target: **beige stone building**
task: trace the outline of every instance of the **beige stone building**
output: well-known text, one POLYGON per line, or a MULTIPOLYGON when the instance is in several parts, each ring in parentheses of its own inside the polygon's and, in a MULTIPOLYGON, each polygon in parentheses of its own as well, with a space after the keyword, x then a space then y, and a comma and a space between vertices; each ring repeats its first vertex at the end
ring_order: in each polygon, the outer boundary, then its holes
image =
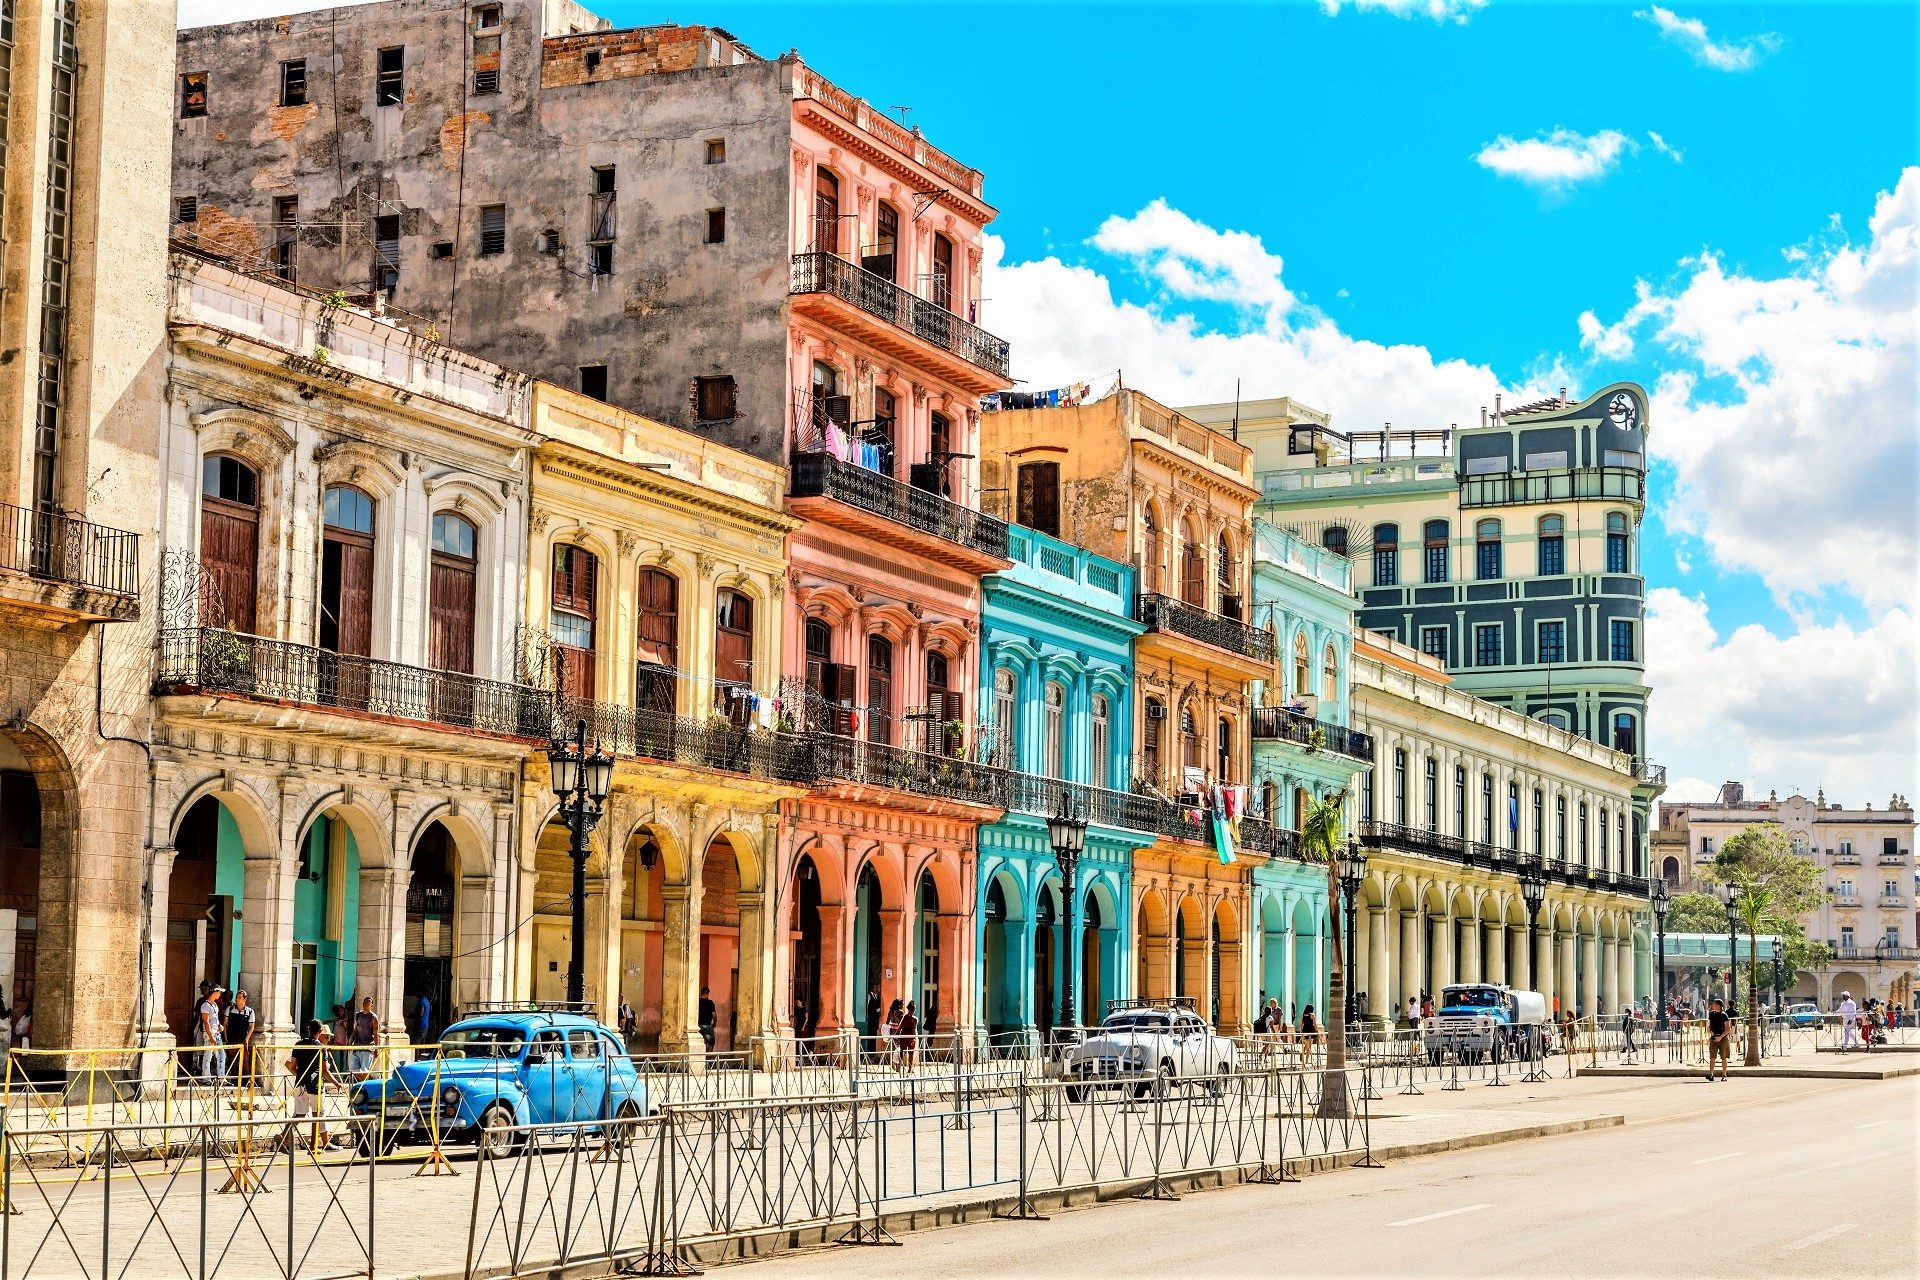
POLYGON ((197 980, 248 989, 269 1033, 285 1034, 340 1002, 371 995, 391 1037, 420 1027, 422 997, 434 1030, 459 1007, 508 996, 516 922, 528 912, 512 862, 524 761, 543 744, 552 725, 552 693, 517 683, 517 625, 522 614, 530 450, 525 378, 350 308, 182 251, 171 258, 170 341, 160 492, 164 563, 154 717, 144 1044, 168 1045, 186 1028, 197 980))
POLYGON ((1656 839, 1656 871, 1677 888, 1712 888, 1695 882, 1695 873, 1715 856, 1727 839, 1752 826, 1774 826, 1784 832, 1793 849, 1822 866, 1827 901, 1801 920, 1808 937, 1833 949, 1833 960, 1819 971, 1799 973, 1786 998, 1810 999, 1829 1009, 1847 991, 1858 1001, 1879 997, 1910 1005, 1920 960, 1920 941, 1916 941, 1915 815, 1909 799, 1895 794, 1885 807, 1852 807, 1828 799, 1822 789, 1811 800, 1798 792, 1782 798, 1771 790, 1765 800, 1748 800, 1742 783, 1726 782, 1713 801, 1662 803, 1656 839))
POLYGON ((0 999, 32 1008, 35 1047, 126 1043, 135 1023, 139 903, 152 868, 146 832, 146 682, 150 671, 155 459, 162 382, 169 142, 168 76, 173 38, 171 7, 111 0, 47 0, 7 7, 0 28, 0 707, 0 999))

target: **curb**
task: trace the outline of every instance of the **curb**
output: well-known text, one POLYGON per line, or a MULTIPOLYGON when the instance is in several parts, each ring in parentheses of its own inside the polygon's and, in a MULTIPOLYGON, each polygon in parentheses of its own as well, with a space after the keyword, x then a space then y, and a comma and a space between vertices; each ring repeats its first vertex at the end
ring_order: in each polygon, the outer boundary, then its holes
MULTIPOLYGON (((1891 1065, 1883 1068, 1853 1070, 1823 1067, 1731 1067, 1729 1075, 1733 1078, 1811 1079, 1845 1081, 1873 1081, 1920 1075, 1920 1063, 1891 1065)), ((1650 1077, 1677 1078, 1698 1077, 1705 1074, 1700 1066, 1588 1067, 1577 1069, 1578 1077, 1650 1077)))

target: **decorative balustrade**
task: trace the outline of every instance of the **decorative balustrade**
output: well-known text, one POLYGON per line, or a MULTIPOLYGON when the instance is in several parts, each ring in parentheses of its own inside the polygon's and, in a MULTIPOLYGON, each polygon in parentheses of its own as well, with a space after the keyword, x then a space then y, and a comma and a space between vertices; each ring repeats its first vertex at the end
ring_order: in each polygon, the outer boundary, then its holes
POLYGON ((554 696, 546 690, 351 655, 214 628, 194 627, 162 631, 156 693, 189 690, 230 693, 263 700, 284 702, 522 737, 547 738, 554 727, 554 696))
POLYGON ((1253 710, 1252 733, 1255 740, 1279 740, 1302 745, 1313 751, 1324 750, 1370 763, 1375 757, 1373 740, 1366 733, 1279 707, 1264 707, 1253 710))
POLYGON ((554 736, 569 734, 577 722, 585 721, 587 740, 615 755, 675 763, 781 781, 805 783, 813 779, 805 740, 794 735, 751 729, 722 716, 703 721, 598 702, 562 699, 556 710, 554 736))
POLYGON ((1645 759, 1636 759, 1634 763, 1634 775, 1637 782, 1642 785, 1665 788, 1667 772, 1666 767, 1645 759))
POLYGON ((1003 521, 821 451, 795 451, 791 457, 790 495, 795 498, 827 497, 987 555, 1005 559, 1008 545, 1008 525, 1003 521))
POLYGON ((1151 629, 1176 633, 1261 662, 1272 662, 1275 655, 1275 640, 1271 633, 1172 597, 1156 593, 1141 593, 1137 596, 1136 619, 1151 629))
POLYGON ((1009 376, 1009 344, 946 309, 837 254, 816 252, 795 255, 792 262, 791 292, 797 294, 827 293, 937 348, 1004 379, 1009 376))
POLYGON ((0 503, 0 569, 16 571, 37 578, 131 598, 138 592, 138 535, 81 520, 59 513, 35 511, 0 503))

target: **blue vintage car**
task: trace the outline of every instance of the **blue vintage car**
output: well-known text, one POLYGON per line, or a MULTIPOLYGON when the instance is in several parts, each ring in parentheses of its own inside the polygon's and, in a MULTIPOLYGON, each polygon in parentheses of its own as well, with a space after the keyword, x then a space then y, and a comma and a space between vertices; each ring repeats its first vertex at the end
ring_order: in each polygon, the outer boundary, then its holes
POLYGON ((431 1139, 437 1125, 441 1143, 472 1141, 492 1155, 506 1155, 526 1144, 525 1125, 602 1126, 607 1120, 636 1118, 648 1114, 645 1086, 615 1031, 586 1016, 557 1012, 503 1012, 464 1019, 443 1032, 439 1054, 397 1067, 388 1079, 357 1084, 348 1097, 351 1114, 378 1118, 360 1129, 362 1146, 431 1139))

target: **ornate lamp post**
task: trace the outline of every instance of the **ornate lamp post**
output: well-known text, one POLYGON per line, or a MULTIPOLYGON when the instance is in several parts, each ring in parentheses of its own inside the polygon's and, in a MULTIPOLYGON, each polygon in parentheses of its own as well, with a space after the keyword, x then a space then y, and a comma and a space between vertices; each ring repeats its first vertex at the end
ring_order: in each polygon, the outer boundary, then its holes
POLYGON ((1077 1026, 1075 995, 1079 980, 1080 941, 1076 933, 1076 899, 1075 876, 1078 861, 1084 849, 1088 821, 1076 815, 1066 792, 1062 790, 1059 796, 1056 812, 1047 822, 1049 840, 1062 876, 1064 892, 1064 918, 1067 956, 1065 991, 1061 1009, 1061 1025, 1068 1028, 1077 1026))
POLYGON ((1650 904, 1656 920, 1657 950, 1657 973, 1656 992, 1657 1032, 1665 1034, 1669 1029, 1666 994, 1667 989, 1664 941, 1664 921, 1670 905, 1670 894, 1664 876, 1653 878, 1650 893, 1650 904))
POLYGON ((1346 970, 1344 1024, 1349 1027, 1356 1021, 1355 944, 1355 900, 1366 871, 1367 857, 1363 848, 1350 837, 1343 851, 1337 854, 1338 880, 1345 909, 1345 958, 1346 970))
POLYGON ((1739 1009, 1738 998, 1737 939, 1741 919, 1738 890, 1730 883, 1725 890, 1725 902, 1728 930, 1729 952, 1729 1014, 1737 1018, 1739 1009))
POLYGON ((1783 991, 1781 967, 1783 962, 1784 949, 1782 940, 1776 936, 1772 941, 1771 948, 1773 965, 1772 970, 1774 999, 1773 1008, 1777 1018, 1783 1011, 1783 991))
POLYGON ((1528 969, 1530 982, 1537 988, 1539 976, 1537 972, 1537 918, 1544 901, 1546 886, 1545 872, 1537 856, 1522 863, 1518 874, 1523 898, 1528 912, 1528 969))
POLYGON ((587 838, 602 816, 615 760, 596 746, 590 755, 585 744, 586 722, 578 720, 571 740, 554 739, 547 750, 553 791, 559 801, 559 813, 570 832, 569 855, 572 861, 571 940, 566 999, 570 1006, 584 1006, 585 948, 586 941, 585 870, 588 855, 587 838))

